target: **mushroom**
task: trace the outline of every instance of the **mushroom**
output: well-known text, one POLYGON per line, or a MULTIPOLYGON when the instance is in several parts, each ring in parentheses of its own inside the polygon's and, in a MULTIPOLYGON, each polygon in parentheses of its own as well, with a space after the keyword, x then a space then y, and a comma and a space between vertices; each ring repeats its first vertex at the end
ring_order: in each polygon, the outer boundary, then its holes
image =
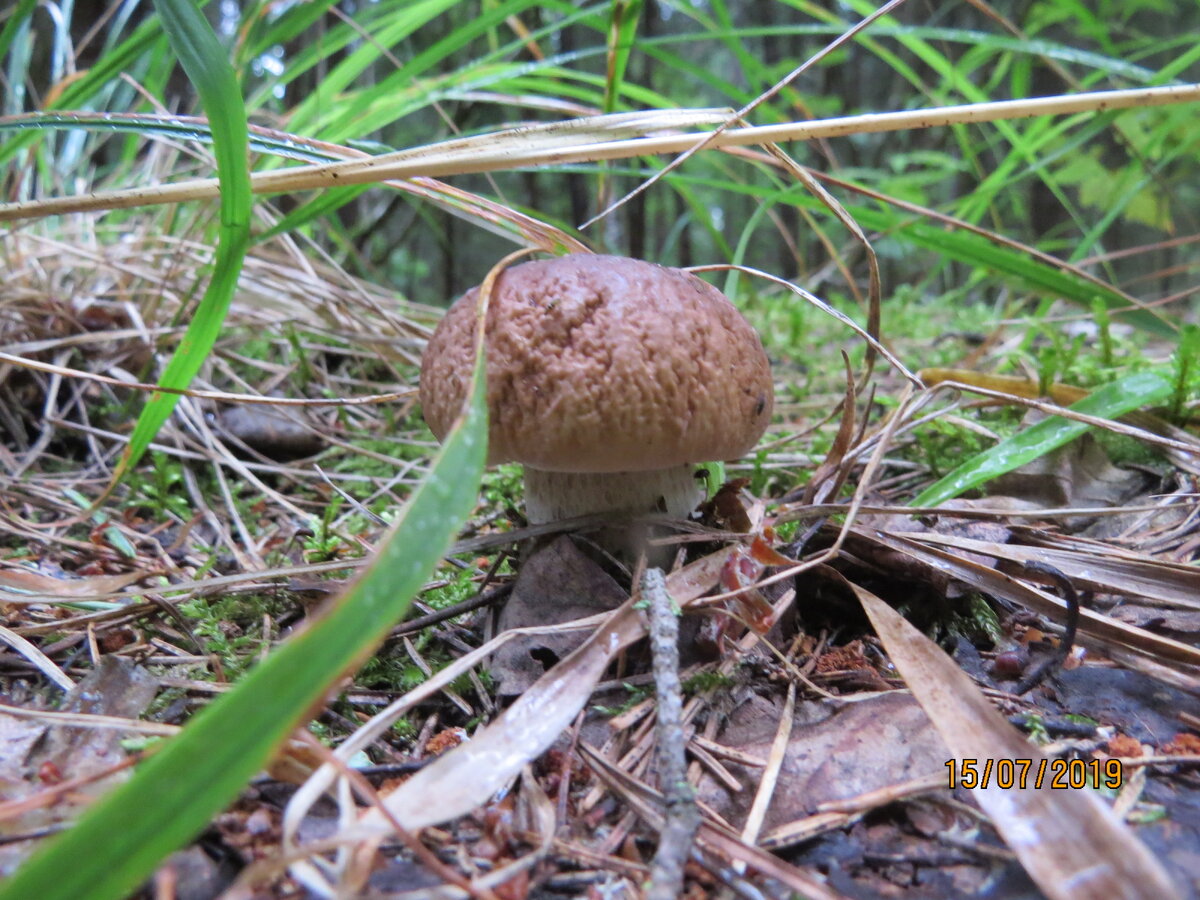
MULTIPOLYGON (((658 511, 685 517, 703 496, 694 471, 695 464, 739 457, 753 447, 770 421, 774 398, 769 364, 757 334, 722 292, 688 272, 633 259, 589 253, 524 263, 505 270, 495 281, 486 322, 489 464, 512 461, 525 464, 526 517, 534 524, 594 513, 639 514, 658 511)), ((451 307, 428 342, 421 365, 420 398, 427 423, 439 441, 461 410, 472 366, 474 318, 479 288, 473 288, 451 307)))

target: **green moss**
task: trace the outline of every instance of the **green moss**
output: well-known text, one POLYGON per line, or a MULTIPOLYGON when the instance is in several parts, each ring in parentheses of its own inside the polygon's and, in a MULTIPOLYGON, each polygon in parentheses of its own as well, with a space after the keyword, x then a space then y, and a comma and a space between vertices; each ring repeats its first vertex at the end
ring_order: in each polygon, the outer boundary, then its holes
POLYGON ((961 635, 976 644, 998 645, 1003 639, 1003 632, 997 615, 994 609, 982 595, 972 592, 966 599, 966 613, 952 613, 946 626, 950 633, 961 635))
POLYGON ((405 742, 410 742, 416 739, 420 732, 419 727, 413 723, 408 716, 403 716, 391 725, 391 733, 399 740, 405 742))
POLYGON ((793 520, 775 525, 775 533, 779 543, 786 544, 794 540, 800 528, 801 520, 793 520))
POLYGON ((491 467, 484 471, 481 494, 484 502, 490 506, 503 507, 507 505, 518 506, 523 498, 523 466, 509 463, 491 467))
POLYGON ((462 569, 449 565, 443 565, 437 573, 439 580, 447 580, 448 584, 425 592, 422 596, 422 601, 437 610, 444 609, 469 598, 478 592, 478 586, 474 579, 474 569, 462 569))
POLYGON ((377 653, 367 660, 355 677, 356 684, 363 689, 403 693, 422 684, 427 680, 427 676, 407 655, 401 652, 377 653))
POLYGON ((735 684, 735 679, 714 670, 701 672, 685 680, 682 685, 684 693, 707 693, 730 687, 735 684))
POLYGON ((628 699, 619 706, 614 707, 606 705, 595 704, 590 708, 603 715, 614 717, 630 709, 648 697, 653 691, 649 688, 636 687, 626 683, 622 686, 628 693, 628 699))
POLYGON ((260 594, 232 594, 221 596, 197 597, 180 604, 177 611, 189 621, 191 632, 203 644, 204 652, 217 655, 228 679, 235 680, 258 659, 266 639, 262 631, 264 616, 273 622, 294 607, 284 595, 260 594))
POLYGON ((966 460, 988 448, 992 444, 985 437, 971 430, 944 419, 933 419, 912 432, 919 461, 929 468, 932 477, 937 478, 952 470, 966 460))

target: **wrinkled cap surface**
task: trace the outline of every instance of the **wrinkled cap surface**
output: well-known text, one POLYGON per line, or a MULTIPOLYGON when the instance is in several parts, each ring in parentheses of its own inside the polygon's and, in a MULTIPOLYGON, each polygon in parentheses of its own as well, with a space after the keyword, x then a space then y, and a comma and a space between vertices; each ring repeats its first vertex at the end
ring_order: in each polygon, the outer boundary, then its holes
MULTIPOLYGON (((769 364, 757 334, 722 293, 698 277, 680 270, 622 257, 579 254, 509 267, 495 282, 486 323, 490 463, 514 461, 549 471, 580 472, 638 471, 739 457, 753 447, 771 419, 773 392, 769 364)), ((440 441, 460 412, 473 364, 473 327, 479 288, 473 288, 452 306, 432 336, 423 357, 419 393, 426 421, 440 441)))

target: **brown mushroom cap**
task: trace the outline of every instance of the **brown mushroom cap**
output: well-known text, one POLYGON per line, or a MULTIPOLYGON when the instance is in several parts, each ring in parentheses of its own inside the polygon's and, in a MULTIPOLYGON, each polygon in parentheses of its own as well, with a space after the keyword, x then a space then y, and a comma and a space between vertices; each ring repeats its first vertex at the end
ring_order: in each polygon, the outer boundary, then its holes
MULTIPOLYGON (((574 472, 641 471, 739 457, 753 447, 769 423, 774 401, 769 364, 757 334, 721 292, 690 273, 638 260, 603 255, 579 254, 510 267, 496 279, 487 318, 487 367, 490 426, 489 463, 516 461, 547 471, 574 472)), ((472 366, 474 317, 478 287, 459 298, 440 323, 424 352, 419 393, 426 421, 441 440, 460 411, 472 366)))

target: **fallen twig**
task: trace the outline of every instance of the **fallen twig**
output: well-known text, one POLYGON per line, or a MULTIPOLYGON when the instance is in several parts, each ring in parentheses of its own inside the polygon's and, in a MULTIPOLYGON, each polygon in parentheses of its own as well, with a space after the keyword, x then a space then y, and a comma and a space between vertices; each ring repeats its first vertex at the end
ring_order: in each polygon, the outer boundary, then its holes
POLYGON ((682 688, 679 677, 678 628, 679 612, 667 591, 665 576, 659 568, 646 569, 640 583, 642 598, 647 610, 657 698, 656 755, 659 785, 665 800, 665 817, 651 871, 647 900, 672 900, 682 894, 684 866, 690 854, 700 819, 692 789, 686 778, 685 739, 682 721, 682 688))

